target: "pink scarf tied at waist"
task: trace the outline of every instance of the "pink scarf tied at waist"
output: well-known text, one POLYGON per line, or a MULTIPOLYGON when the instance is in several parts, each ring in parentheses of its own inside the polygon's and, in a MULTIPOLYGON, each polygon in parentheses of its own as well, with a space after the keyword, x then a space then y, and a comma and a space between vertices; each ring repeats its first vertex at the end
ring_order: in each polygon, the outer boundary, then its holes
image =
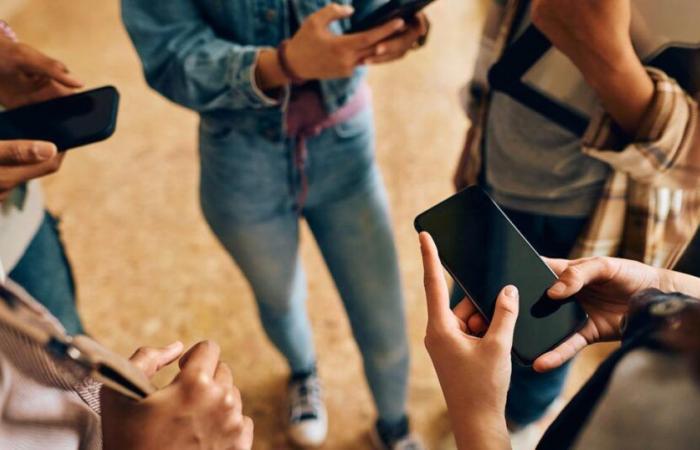
POLYGON ((321 97, 316 89, 304 86, 293 91, 285 118, 287 135, 295 141, 294 154, 294 165, 300 175, 300 189, 297 199, 297 210, 300 215, 308 197, 308 178, 306 172, 306 164, 308 156, 307 140, 318 136, 325 130, 350 120, 371 104, 371 91, 368 85, 363 82, 348 103, 330 115, 325 111, 321 97))

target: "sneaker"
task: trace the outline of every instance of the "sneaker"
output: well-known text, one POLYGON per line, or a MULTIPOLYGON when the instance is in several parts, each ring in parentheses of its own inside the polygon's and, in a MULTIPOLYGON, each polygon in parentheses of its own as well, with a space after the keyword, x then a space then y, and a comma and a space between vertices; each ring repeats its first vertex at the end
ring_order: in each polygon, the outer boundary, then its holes
POLYGON ((379 420, 371 435, 374 445, 377 450, 425 450, 424 446, 419 438, 410 432, 408 419, 405 416, 397 425, 389 425, 379 420))
POLYGON ((327 435, 327 413, 322 398, 322 389, 317 373, 313 372, 293 375, 290 381, 288 390, 289 406, 289 414, 288 433, 292 442, 299 447, 317 447, 323 444, 327 435))

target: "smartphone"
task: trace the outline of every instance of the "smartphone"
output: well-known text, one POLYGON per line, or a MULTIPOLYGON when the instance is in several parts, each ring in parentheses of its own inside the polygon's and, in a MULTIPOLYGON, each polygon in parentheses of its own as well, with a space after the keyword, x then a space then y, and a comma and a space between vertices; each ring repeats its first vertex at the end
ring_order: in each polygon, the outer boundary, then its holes
POLYGON ((407 21, 411 20, 416 14, 435 0, 389 0, 377 8, 369 10, 359 10, 352 16, 351 21, 352 24, 349 32, 353 33, 365 31, 377 27, 394 19, 401 18, 407 21))
POLYGON ((104 140, 110 137, 115 132, 119 102, 119 93, 113 86, 104 87, 10 110, 0 113, 0 140, 42 140, 54 143, 60 152, 104 140))
POLYGON ((586 314, 573 298, 563 301, 555 301, 548 298, 546 292, 558 278, 545 263, 535 250, 487 193, 479 187, 470 187, 449 198, 418 216, 415 221, 415 227, 418 232, 428 232, 435 241, 442 264, 488 322, 493 316, 496 298, 503 287, 510 284, 518 287, 520 295, 520 307, 514 335, 513 353, 522 365, 531 365, 537 357, 552 349, 579 329, 586 319, 586 314))

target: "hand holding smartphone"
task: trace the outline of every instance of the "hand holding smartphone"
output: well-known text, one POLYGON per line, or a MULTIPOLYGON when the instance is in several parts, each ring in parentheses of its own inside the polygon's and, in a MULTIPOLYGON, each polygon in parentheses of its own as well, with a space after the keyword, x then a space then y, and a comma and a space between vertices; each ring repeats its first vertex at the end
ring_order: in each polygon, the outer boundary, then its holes
POLYGON ((111 136, 115 132, 119 101, 119 94, 115 87, 107 86, 100 88, 21 107, 0 113, 0 140, 35 140, 51 142, 56 145, 59 151, 63 151, 103 140, 111 136))
POLYGON ((351 18, 352 26, 349 32, 354 33, 365 31, 379 26, 392 20, 400 18, 407 22, 411 20, 419 12, 436 0, 389 0, 378 8, 366 11, 365 10, 359 11, 351 18))
POLYGON ((541 355, 552 349, 579 329, 585 321, 586 314, 573 298, 567 301, 552 301, 545 293, 558 278, 497 205, 481 188, 471 187, 453 196, 418 216, 415 221, 415 230, 428 232, 435 242, 442 264, 488 322, 493 316, 497 295, 505 285, 515 285, 520 290, 520 311, 514 333, 513 354, 522 364, 530 365, 541 355))

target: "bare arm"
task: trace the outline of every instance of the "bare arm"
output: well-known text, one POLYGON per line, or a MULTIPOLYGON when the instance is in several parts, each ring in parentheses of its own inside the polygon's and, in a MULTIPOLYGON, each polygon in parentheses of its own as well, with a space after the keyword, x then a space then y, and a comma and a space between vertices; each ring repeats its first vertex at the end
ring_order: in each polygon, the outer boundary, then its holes
POLYGON ((534 24, 549 38, 556 47, 569 57, 582 73, 587 82, 595 91, 604 108, 628 136, 634 137, 653 99, 654 93, 654 84, 635 52, 630 36, 631 14, 630 0, 534 0, 532 4, 532 16, 534 24))

